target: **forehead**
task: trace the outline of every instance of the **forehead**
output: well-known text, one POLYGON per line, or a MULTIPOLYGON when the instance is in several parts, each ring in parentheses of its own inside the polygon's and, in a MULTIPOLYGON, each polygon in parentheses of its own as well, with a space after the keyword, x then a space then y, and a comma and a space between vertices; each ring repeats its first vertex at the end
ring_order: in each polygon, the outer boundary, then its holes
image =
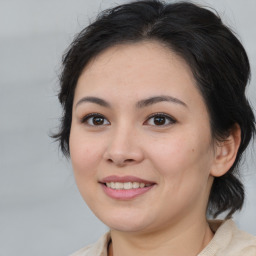
POLYGON ((189 74, 190 78, 193 78, 191 71, 185 60, 184 60, 174 52, 170 48, 159 42, 155 41, 142 41, 142 42, 119 44, 108 48, 95 57, 87 64, 82 73, 82 74, 86 72, 87 76, 90 74, 96 75, 98 73, 112 71, 110 74, 114 74, 112 72, 116 70, 120 71, 122 70, 126 72, 126 75, 130 71, 135 71, 134 66, 138 71, 144 71, 139 74, 142 75, 147 71, 153 70, 162 71, 162 73, 168 71, 168 72, 173 71, 170 69, 181 69, 188 74, 189 74))
POLYGON ((144 41, 146 42, 141 42, 129 44, 123 44, 114 46, 107 49, 95 57, 87 64, 78 80, 78 85, 81 79, 102 78, 103 73, 106 77, 103 78, 113 78, 122 77, 124 74, 127 79, 133 76, 142 77, 146 78, 150 74, 151 78, 156 77, 160 78, 163 75, 174 78, 182 74, 183 77, 193 81, 193 76, 189 67, 185 61, 171 50, 158 42, 150 41, 144 41))
POLYGON ((107 49, 90 61, 90 62, 84 69, 78 80, 77 87, 75 93, 75 102, 79 96, 98 96, 103 97, 110 101, 118 97, 119 100, 127 101, 129 99, 139 100, 143 98, 150 97, 157 95, 164 95, 169 94, 174 97, 184 99, 188 104, 193 101, 202 101, 201 93, 199 92, 193 75, 189 67, 185 61, 166 46, 154 41, 136 43, 117 45, 107 49))

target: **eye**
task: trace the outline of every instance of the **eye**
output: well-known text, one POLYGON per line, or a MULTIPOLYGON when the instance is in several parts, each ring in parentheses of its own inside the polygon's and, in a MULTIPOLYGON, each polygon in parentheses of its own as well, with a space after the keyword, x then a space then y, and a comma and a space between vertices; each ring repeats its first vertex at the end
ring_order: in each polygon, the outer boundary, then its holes
POLYGON ((176 120, 170 116, 166 114, 162 113, 157 113, 152 115, 146 120, 146 124, 153 126, 166 126, 176 123, 176 120))
POLYGON ((110 125, 110 123, 103 115, 96 113, 93 113, 89 114, 82 118, 81 122, 87 124, 85 125, 94 126, 103 126, 110 125))

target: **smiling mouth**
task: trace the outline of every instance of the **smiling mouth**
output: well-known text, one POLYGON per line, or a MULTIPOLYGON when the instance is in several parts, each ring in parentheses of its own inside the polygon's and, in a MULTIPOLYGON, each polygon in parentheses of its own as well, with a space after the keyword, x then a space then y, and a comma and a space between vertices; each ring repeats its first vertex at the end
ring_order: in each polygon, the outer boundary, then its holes
POLYGON ((130 200, 136 198, 141 195, 146 193, 154 187, 155 187, 156 183, 151 181, 132 176, 124 176, 122 177, 113 175, 111 176, 106 177, 98 183, 102 184, 101 185, 105 194, 113 199, 122 200, 130 200))
POLYGON ((142 188, 151 186, 154 184, 147 184, 139 182, 108 182, 104 184, 109 188, 117 190, 126 190, 142 188))

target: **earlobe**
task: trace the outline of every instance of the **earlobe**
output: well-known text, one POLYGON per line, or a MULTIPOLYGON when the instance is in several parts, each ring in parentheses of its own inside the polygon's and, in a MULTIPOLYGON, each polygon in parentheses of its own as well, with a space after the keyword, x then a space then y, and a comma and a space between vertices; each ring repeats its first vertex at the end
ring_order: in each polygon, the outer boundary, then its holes
POLYGON ((232 166, 235 161, 237 154, 241 141, 241 130, 239 125, 235 124, 230 131, 229 136, 223 141, 217 143, 216 147, 215 158, 214 163, 211 170, 211 175, 215 177, 219 177, 224 175, 232 166))

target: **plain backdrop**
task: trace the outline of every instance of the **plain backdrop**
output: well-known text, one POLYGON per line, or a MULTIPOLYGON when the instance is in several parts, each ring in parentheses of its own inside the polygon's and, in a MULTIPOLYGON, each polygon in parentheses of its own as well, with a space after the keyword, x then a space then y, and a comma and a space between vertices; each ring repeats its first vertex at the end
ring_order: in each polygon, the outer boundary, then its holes
MULTIPOLYGON (((64 158, 58 150, 58 146, 48 135, 58 127, 61 110, 56 96, 58 91, 58 75, 60 71, 61 56, 72 40, 75 34, 87 25, 89 21, 94 19, 99 11, 126 1, 82 0, 46 0, 42 1, 34 0, 0 0, 0 256, 58 256, 67 255, 95 240, 108 229, 95 218, 81 198, 75 184, 70 162, 64 158)), ((247 94, 252 104, 256 107, 256 49, 255 45, 256 37, 256 0, 200 0, 196 2, 215 8, 226 23, 236 31, 247 51, 251 62, 252 72, 252 79, 247 94)), ((244 210, 239 214, 235 215, 235 220, 240 228, 256 235, 256 176, 255 172, 256 162, 256 153, 255 146, 251 145, 248 151, 242 168, 247 198, 244 210)))

